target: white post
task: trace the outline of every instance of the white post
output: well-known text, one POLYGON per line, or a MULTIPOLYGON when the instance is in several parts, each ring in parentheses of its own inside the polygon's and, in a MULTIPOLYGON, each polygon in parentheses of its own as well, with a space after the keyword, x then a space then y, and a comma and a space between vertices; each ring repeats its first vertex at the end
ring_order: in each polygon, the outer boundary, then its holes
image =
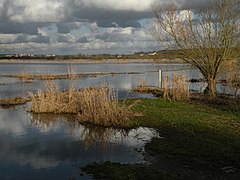
POLYGON ((162 89, 162 70, 159 70, 159 88, 162 89))

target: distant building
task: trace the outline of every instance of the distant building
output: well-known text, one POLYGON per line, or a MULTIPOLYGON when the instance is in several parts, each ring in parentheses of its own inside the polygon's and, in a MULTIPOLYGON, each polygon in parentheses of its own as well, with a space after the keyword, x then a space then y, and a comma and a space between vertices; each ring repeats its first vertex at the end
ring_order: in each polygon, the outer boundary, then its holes
POLYGON ((150 56, 154 56, 157 55, 157 52, 152 52, 154 53, 149 53, 150 56))

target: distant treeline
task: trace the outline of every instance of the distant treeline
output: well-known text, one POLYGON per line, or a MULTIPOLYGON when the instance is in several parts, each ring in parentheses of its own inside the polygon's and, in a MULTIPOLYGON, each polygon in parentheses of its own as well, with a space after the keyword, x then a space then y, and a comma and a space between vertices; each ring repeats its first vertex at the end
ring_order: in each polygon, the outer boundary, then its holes
POLYGON ((88 55, 83 54, 73 55, 34 55, 28 56, 8 55, 3 55, 5 54, 0 55, 0 59, 38 59, 57 60, 77 59, 89 59, 93 60, 110 59, 175 59, 180 57, 180 53, 178 51, 174 50, 162 50, 164 51, 145 52, 137 52, 133 54, 108 54, 88 55))

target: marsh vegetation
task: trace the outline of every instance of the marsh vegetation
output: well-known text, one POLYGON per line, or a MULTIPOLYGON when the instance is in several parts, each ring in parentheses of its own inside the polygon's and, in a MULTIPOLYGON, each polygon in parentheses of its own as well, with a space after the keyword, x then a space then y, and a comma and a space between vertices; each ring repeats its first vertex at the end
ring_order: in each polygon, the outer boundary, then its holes
POLYGON ((60 91, 56 84, 50 81, 47 84, 46 91, 39 90, 36 94, 29 93, 30 100, 31 102, 30 111, 34 113, 62 113, 75 114, 79 120, 79 121, 84 122, 92 123, 97 125, 118 127, 127 128, 131 126, 129 119, 132 114, 129 108, 119 103, 117 97, 112 88, 103 85, 96 87, 88 87, 80 89, 76 89, 72 88, 66 91, 60 91))

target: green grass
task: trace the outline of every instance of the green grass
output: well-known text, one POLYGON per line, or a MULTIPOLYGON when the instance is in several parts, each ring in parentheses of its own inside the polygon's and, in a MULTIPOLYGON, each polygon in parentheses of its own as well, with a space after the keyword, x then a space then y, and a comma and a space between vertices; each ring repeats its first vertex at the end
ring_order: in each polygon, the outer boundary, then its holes
POLYGON ((98 179, 125 180, 145 180, 151 177, 151 180, 163 180, 161 179, 168 180, 172 180, 177 178, 169 174, 164 173, 157 169, 147 166, 140 164, 131 165, 129 164, 124 164, 108 162, 103 162, 105 163, 96 163, 91 165, 87 165, 86 167, 81 168, 83 171, 89 174, 93 174, 94 179, 98 179))
MULTIPOLYGON (((133 123, 143 126, 156 128, 162 138, 154 138, 144 146, 147 153, 146 159, 150 161, 154 167, 166 173, 171 173, 181 179, 220 179, 218 178, 232 179, 237 178, 240 174, 240 112, 227 107, 223 108, 224 107, 211 103, 210 105, 197 103, 172 102, 161 99, 153 99, 149 100, 141 100, 131 109, 138 114, 142 114, 142 116, 137 116, 132 119, 133 123), (235 172, 227 173, 222 168, 230 166, 233 168, 235 172)), ((129 100, 127 103, 131 104, 134 100, 129 100)), ((124 174, 124 169, 118 173, 124 174)), ((162 177, 160 174, 158 178, 162 177)))

